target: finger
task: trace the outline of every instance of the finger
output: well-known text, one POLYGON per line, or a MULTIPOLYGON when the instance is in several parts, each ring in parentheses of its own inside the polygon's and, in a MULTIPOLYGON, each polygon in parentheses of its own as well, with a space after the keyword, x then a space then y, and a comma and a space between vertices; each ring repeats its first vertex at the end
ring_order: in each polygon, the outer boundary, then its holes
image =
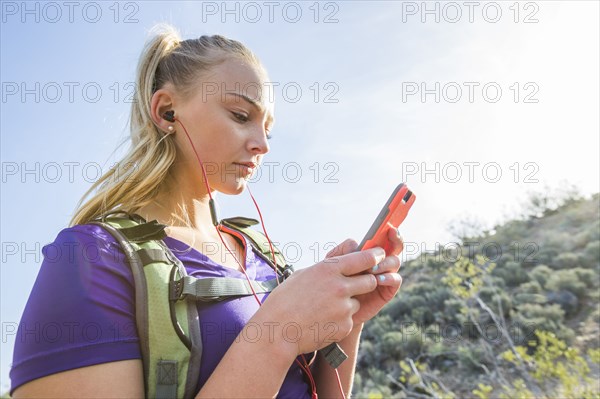
POLYGON ((401 263, 400 257, 396 255, 387 256, 383 261, 376 265, 371 269, 371 273, 378 274, 390 272, 396 272, 400 269, 401 263))
POLYGON ((351 239, 346 239, 345 241, 338 245, 326 254, 325 258, 329 258, 343 255, 354 252, 358 248, 358 244, 355 240, 351 239))
POLYGON ((377 282, 378 286, 381 286, 400 287, 402 283, 402 277, 397 273, 383 273, 385 274, 380 274, 376 276, 377 278, 377 282))
POLYGON ((391 226, 391 227, 388 231, 388 246, 389 250, 388 255, 399 255, 403 251, 404 245, 403 240, 399 232, 395 227, 391 226))
POLYGON ((333 258, 339 260, 336 264, 342 274, 346 276, 351 276, 371 269, 371 268, 385 259, 385 252, 380 246, 366 250, 347 254, 333 258))
POLYGON ((369 274, 362 274, 354 276, 348 278, 349 282, 348 287, 349 296, 354 296, 364 294, 371 292, 376 289, 378 284, 377 280, 375 275, 369 274))
POLYGON ((360 310, 360 302, 358 299, 354 298, 349 298, 351 302, 352 306, 352 314, 354 314, 360 310))

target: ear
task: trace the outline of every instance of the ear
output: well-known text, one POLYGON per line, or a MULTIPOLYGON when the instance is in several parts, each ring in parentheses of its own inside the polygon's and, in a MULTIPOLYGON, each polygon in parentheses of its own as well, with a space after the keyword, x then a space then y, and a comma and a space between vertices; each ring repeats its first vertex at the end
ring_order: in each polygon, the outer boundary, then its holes
POLYGON ((153 121, 158 128, 164 132, 168 132, 168 127, 173 126, 173 122, 168 121, 163 118, 164 113, 171 110, 174 110, 175 106, 175 99, 174 92, 168 88, 161 88, 154 93, 151 100, 151 116, 153 121))

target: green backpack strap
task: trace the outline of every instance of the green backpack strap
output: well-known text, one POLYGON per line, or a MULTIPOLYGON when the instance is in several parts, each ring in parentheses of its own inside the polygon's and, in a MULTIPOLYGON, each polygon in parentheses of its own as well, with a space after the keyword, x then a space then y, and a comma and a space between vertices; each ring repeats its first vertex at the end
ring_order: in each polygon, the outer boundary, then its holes
POLYGON ((254 293, 265 293, 270 292, 277 287, 278 283, 276 278, 265 281, 247 281, 242 279, 221 277, 211 278, 196 278, 192 276, 184 276, 183 278, 175 282, 176 286, 172 293, 172 299, 178 300, 183 298, 206 302, 218 301, 235 296, 248 296, 254 293))
POLYGON ((131 216, 126 217, 113 217, 91 222, 102 227, 115 237, 126 255, 133 274, 135 287, 136 321, 143 361, 145 393, 148 398, 194 398, 197 387, 202 349, 200 330, 197 311, 195 303, 187 300, 170 300, 175 281, 187 276, 184 266, 171 252, 161 239, 165 236, 164 227, 154 221, 148 223, 131 216))
POLYGON ((222 224, 244 234, 249 238, 253 247, 257 250, 257 254, 270 264, 273 268, 277 263, 277 268, 285 279, 293 272, 293 267, 289 265, 281 252, 277 247, 273 245, 273 254, 271 251, 270 243, 264 234, 250 227, 259 223, 257 219, 248 218, 239 216, 220 220, 222 224))
MULTIPOLYGON (((292 265, 288 265, 282 253, 273 245, 273 253, 271 252, 269 241, 265 235, 254 229, 251 226, 258 224, 258 220, 250 218, 242 217, 238 216, 221 220, 221 224, 243 233, 248 237, 260 253, 262 253, 264 259, 270 263, 272 267, 274 266, 273 259, 273 255, 277 262, 277 266, 280 270, 286 279, 293 271, 292 265)), ((325 359, 335 369, 349 357, 347 355, 338 344, 334 342, 319 351, 325 359)))

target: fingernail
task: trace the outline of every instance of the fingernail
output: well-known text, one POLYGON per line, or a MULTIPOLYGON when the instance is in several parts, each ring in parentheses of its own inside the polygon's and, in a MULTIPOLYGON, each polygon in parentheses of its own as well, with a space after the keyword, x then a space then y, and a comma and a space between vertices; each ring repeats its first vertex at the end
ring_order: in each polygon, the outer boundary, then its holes
POLYGON ((378 270, 379 268, 379 264, 376 264, 371 270, 374 272, 378 270))
POLYGON ((382 274, 378 276, 379 281, 382 282, 385 280, 385 275, 382 274))

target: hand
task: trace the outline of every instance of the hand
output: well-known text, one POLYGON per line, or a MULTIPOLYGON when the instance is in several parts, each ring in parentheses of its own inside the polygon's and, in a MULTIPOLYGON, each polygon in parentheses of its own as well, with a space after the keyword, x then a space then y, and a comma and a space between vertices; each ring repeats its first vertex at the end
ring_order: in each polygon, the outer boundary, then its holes
POLYGON ((379 247, 360 252, 346 251, 346 253, 326 259, 310 267, 296 271, 270 294, 254 317, 252 321, 275 327, 276 339, 288 350, 297 354, 310 352, 324 347, 332 342, 338 342, 347 336, 355 326, 354 316, 360 310, 361 304, 357 298, 372 291, 379 286, 374 274, 368 272, 372 267, 385 259, 385 252, 379 247))
MULTIPOLYGON (((402 279, 398 272, 400 268, 400 259, 398 255, 403 251, 403 242, 396 229, 392 226, 388 232, 389 242, 387 256, 383 261, 379 263, 377 269, 368 271, 377 277, 377 288, 371 292, 358 295, 355 298, 360 302, 360 309, 354 314, 353 319, 354 324, 358 325, 367 321, 374 317, 381 309, 386 304, 397 294, 402 283, 402 279)), ((348 239, 327 254, 326 259, 335 259, 334 256, 344 255, 356 251, 358 245, 355 240, 348 239)))

